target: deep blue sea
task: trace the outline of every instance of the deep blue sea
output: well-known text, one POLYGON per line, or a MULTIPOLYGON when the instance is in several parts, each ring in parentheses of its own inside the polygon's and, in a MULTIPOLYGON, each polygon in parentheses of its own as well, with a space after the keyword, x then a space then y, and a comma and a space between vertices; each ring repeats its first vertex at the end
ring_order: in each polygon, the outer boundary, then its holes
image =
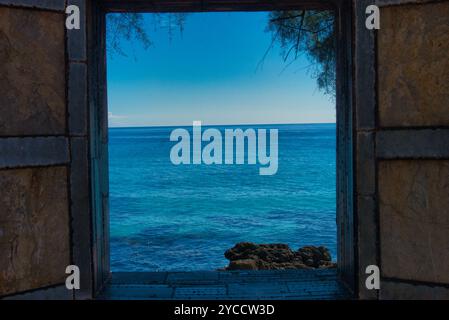
MULTIPOLYGON (((176 271, 213 270, 224 267, 228 262, 224 257, 224 251, 241 241, 261 243, 287 243, 295 250, 304 245, 324 245, 330 249, 334 261, 336 257, 336 124, 302 124, 298 125, 251 125, 251 128, 277 128, 279 132, 279 165, 277 174, 270 176, 259 176, 259 165, 173 165, 170 160, 170 149, 176 143, 168 140, 173 127, 109 128, 110 208, 111 271, 176 271)), ((220 131, 232 126, 219 126, 220 131)), ((249 127, 237 126, 244 129, 249 127)))

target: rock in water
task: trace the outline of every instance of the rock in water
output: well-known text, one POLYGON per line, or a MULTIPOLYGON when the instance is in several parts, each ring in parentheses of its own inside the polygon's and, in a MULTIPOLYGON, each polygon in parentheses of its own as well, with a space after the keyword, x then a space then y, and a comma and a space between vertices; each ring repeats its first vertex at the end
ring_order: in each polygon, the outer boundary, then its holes
POLYGON ((296 254, 306 265, 310 267, 317 268, 324 267, 332 264, 331 260, 331 256, 329 250, 322 246, 318 247, 312 246, 306 246, 299 249, 296 254))
POLYGON ((286 244, 256 244, 249 242, 241 242, 225 252, 225 256, 230 262, 226 270, 273 270, 296 269, 327 268, 332 268, 336 266, 332 261, 329 250, 325 247, 306 246, 301 248, 295 252, 286 244))
POLYGON ((257 260, 253 259, 238 259, 240 260, 236 260, 230 261, 229 266, 225 269, 228 270, 258 270, 257 260))

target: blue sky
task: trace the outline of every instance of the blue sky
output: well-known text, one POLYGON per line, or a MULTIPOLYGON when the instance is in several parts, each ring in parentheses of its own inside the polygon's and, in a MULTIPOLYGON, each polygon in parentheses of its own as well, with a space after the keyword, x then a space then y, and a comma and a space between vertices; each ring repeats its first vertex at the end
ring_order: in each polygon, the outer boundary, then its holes
POLYGON ((146 51, 138 41, 122 41, 122 48, 127 57, 116 54, 108 54, 107 68, 109 120, 109 127, 146 126, 191 125, 194 120, 202 121, 203 125, 226 124, 318 123, 335 122, 335 104, 317 88, 316 82, 306 70, 310 63, 305 57, 301 57, 287 67, 280 54, 280 48, 276 44, 263 61, 262 66, 260 63, 272 41, 272 34, 265 31, 268 19, 268 12, 249 13, 231 12, 233 13, 191 13, 187 15, 183 32, 174 29, 171 40, 162 16, 162 23, 158 23, 154 14, 145 14, 145 23, 152 45, 146 51))

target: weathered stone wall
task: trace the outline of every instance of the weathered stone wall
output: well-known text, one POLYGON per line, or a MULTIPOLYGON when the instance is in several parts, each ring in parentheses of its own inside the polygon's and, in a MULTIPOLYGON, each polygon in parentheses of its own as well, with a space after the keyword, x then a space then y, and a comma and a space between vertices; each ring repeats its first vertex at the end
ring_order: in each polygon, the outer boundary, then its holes
POLYGON ((64 15, 60 13, 2 7, 0 11, 0 61, 2 68, 0 75, 0 111, 2 115, 0 119, 0 136, 49 135, 63 135, 66 130, 65 73, 61 72, 65 67, 64 34, 64 15))
POLYGON ((1 224, 0 251, 2 259, 0 261, 0 272, 1 294, 23 291, 64 282, 64 269, 70 263, 68 199, 67 192, 67 167, 51 167, 37 168, 0 170, 0 189, 2 193, 0 200, 0 218, 1 224))
MULTIPOLYGON (((91 181, 107 185, 107 170, 105 164, 89 167, 89 148, 93 160, 107 157, 107 128, 96 128, 106 113, 100 94, 88 95, 86 11, 85 0, 0 0, 0 296, 24 298, 88 298, 92 296, 92 282, 101 284, 102 278, 92 276, 104 272, 92 260, 92 250, 107 265, 107 234, 92 233, 91 199, 96 210, 107 212, 107 186, 90 188, 91 181), (69 264, 79 265, 81 273, 81 289, 71 293, 64 287, 65 267, 69 264), (69 4, 77 4, 81 10, 81 30, 64 30, 65 6, 69 4), (89 117, 98 132, 89 134, 89 117), (89 140, 94 134, 97 138, 92 145, 89 140)), ((355 113, 354 132, 355 194, 356 272, 359 297, 368 299, 409 298, 449 298, 449 205, 448 201, 449 161, 449 1, 413 0, 354 0, 355 41, 354 46, 354 99, 355 113), (381 5, 381 30, 375 32, 365 29, 365 7, 374 2, 381 5), (381 291, 365 290, 365 267, 372 264, 381 268, 381 291)), ((99 229, 108 221, 95 221, 99 229)))
MULTIPOLYGON (((87 83, 84 10, 81 31, 75 36, 65 28, 65 0, 36 1, 32 0, 0 0, 0 208, 0 296, 10 297, 16 294, 25 298, 55 297, 65 299, 72 299, 75 293, 65 288, 65 268, 71 264, 83 265, 83 297, 89 297, 91 286, 85 284, 91 282, 89 261, 84 258, 84 264, 79 261, 80 250, 90 255, 90 247, 84 245, 74 249, 72 240, 80 237, 79 233, 73 231, 73 225, 83 223, 84 239, 90 237, 89 206, 87 83)), ((75 2, 84 9, 82 1, 68 1, 69 4, 75 2)))
POLYGON ((379 126, 384 127, 427 126, 449 126, 449 61, 448 57, 449 47, 449 2, 436 3, 385 7, 381 10, 382 28, 378 33, 378 50, 379 126))
MULTIPOLYGON (((449 79, 449 1, 379 0, 375 2, 380 6, 381 29, 375 32, 359 29, 365 39, 355 43, 358 57, 356 87, 361 86, 357 92, 357 189, 357 204, 359 248, 359 294, 361 298, 374 299, 410 299, 449 298, 449 79), (377 264, 381 271, 381 287, 379 292, 367 290, 364 285, 365 269, 368 264, 377 264), (364 64, 364 55, 372 58, 373 63, 364 64)), ((370 1, 363 1, 362 7, 370 1)), ((357 26, 363 28, 361 23, 357 26)))
POLYGON ((379 207, 380 219, 382 272, 385 277, 392 278, 449 284, 449 160, 395 160, 393 161, 380 161, 379 166, 379 207))
MULTIPOLYGON (((41 148, 32 150, 35 143, 39 145, 38 138, 20 138, 24 136, 53 136, 66 134, 67 112, 66 102, 64 14, 60 12, 34 10, 26 8, 15 8, 0 6, 0 64, 2 68, 0 75, 0 129, 2 157, 0 173, 0 270, 0 295, 15 293, 64 283, 65 275, 65 268, 70 262, 69 205, 68 196, 67 167, 68 157, 63 157, 54 163, 60 166, 40 167, 39 164, 47 165, 51 155, 44 156, 42 163, 38 163, 39 155, 45 154, 48 148, 46 143, 40 145, 41 148)), ((67 146, 64 140, 62 150, 57 156, 63 154, 67 146)))
MULTIPOLYGON (((381 128, 406 129, 412 127, 416 130, 408 132, 409 148, 391 159, 382 159, 378 165, 378 194, 380 258, 382 276, 385 280, 380 292, 380 298, 449 298, 449 161, 446 154, 440 152, 449 148, 448 140, 449 114, 449 1, 441 2, 392 6, 381 8, 382 28, 378 33, 378 124, 381 128), (440 155, 428 151, 437 140, 441 141, 439 147, 440 155), (405 283, 414 289, 404 290, 405 283), (428 135, 422 139, 423 132, 428 135)), ((394 144, 389 147, 397 150, 402 148, 394 144)))

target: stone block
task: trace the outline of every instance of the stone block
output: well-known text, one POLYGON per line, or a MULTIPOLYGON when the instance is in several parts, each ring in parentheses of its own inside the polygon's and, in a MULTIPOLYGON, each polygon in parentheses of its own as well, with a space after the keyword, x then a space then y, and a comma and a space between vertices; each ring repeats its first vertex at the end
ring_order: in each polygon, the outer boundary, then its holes
POLYGON ((382 130, 377 133, 376 138, 376 153, 378 157, 387 159, 396 158, 449 158, 449 129, 408 129, 406 130, 382 130))
POLYGON ((69 120, 70 135, 86 135, 87 133, 88 112, 87 103, 87 66, 83 63, 70 63, 69 70, 69 79, 68 98, 69 120))
POLYGON ((0 75, 0 136, 45 135, 65 134, 66 126, 65 80, 64 23, 65 15, 61 13, 26 9, 0 7, 0 64, 2 68, 0 75))
POLYGON ((4 300, 73 300, 73 291, 66 288, 65 284, 53 287, 48 287, 41 289, 39 289, 24 293, 5 297, 4 300))
POLYGON ((0 138, 0 168, 9 168, 29 166, 43 166, 63 164, 68 163, 70 160, 68 144, 68 139, 60 136, 58 137, 34 137, 12 138, 0 138))
POLYGON ((67 42, 68 56, 69 60, 74 61, 84 61, 87 59, 86 48, 87 50, 86 31, 86 0, 67 0, 67 6, 72 5, 76 5, 80 10, 80 29, 75 29, 67 30, 67 42))
POLYGON ((444 2, 421 5, 417 4, 386 7, 381 9, 381 30, 378 34, 378 64, 379 114, 380 126, 387 127, 449 125, 449 61, 448 57, 449 47, 449 2, 444 2))
POLYGON ((380 299, 383 300, 449 300, 449 288, 442 286, 433 286, 422 284, 416 284, 386 281, 381 281, 380 292, 380 299))
POLYGON ((65 9, 65 0, 0 0, 0 4, 5 5, 23 6, 26 7, 50 10, 59 10, 61 11, 65 9))
POLYGON ((359 267, 358 271, 360 280, 359 281, 359 299, 377 299, 377 290, 368 290, 365 285, 365 281, 367 276, 365 272, 368 265, 378 265, 377 248, 377 220, 375 199, 373 197, 359 196, 357 198, 358 228, 358 251, 359 267))
POLYGON ((376 108, 375 104, 376 96, 375 84, 376 78, 375 53, 375 35, 372 31, 365 28, 366 14, 366 7, 372 3, 372 0, 358 0, 354 2, 354 22, 357 27, 355 30, 355 42, 354 51, 355 65, 354 80, 356 117, 355 122, 356 130, 373 130, 376 126, 376 108))
POLYGON ((91 249, 91 231, 92 219, 90 211, 89 176, 88 143, 87 138, 71 138, 71 151, 72 159, 70 176, 71 196, 72 235, 73 247, 72 249, 73 261, 80 269, 80 283, 81 289, 74 292, 76 299, 89 299, 92 295, 92 272, 91 268, 92 262, 91 249))
POLYGON ((65 167, 47 167, 7 170, 0 170, 0 209, 0 295, 5 295, 57 284, 63 284, 65 280, 65 267, 70 264, 69 233, 69 219, 67 189, 67 172, 65 167))
POLYGON ((375 153, 374 138, 375 134, 372 132, 358 132, 357 135, 357 159, 356 163, 357 185, 357 194, 362 195, 374 195, 375 191, 375 153))
POLYGON ((380 226, 381 262, 381 272, 384 277, 427 282, 449 284, 449 160, 392 160, 379 162, 379 204, 380 226))

